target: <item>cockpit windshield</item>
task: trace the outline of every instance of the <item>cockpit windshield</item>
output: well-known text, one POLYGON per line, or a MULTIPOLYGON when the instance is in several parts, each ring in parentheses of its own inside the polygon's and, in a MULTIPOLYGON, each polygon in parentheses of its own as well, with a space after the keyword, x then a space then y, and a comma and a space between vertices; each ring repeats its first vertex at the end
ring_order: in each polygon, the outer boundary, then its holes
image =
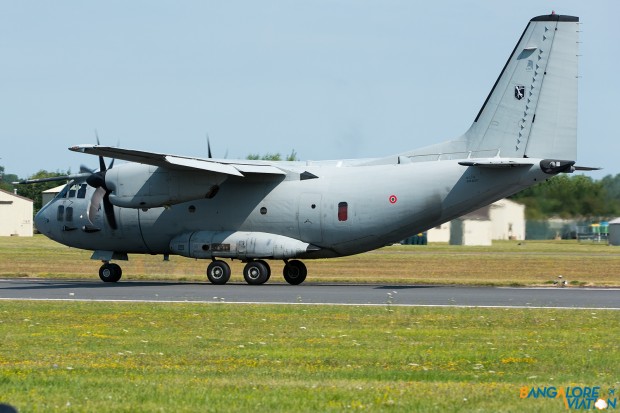
POLYGON ((76 198, 81 199, 85 198, 87 189, 87 183, 78 183, 70 182, 56 195, 55 199, 66 198, 76 198))
POLYGON ((62 198, 66 198, 67 196, 68 190, 69 192, 69 186, 72 184, 67 184, 56 196, 55 198, 57 199, 62 198))

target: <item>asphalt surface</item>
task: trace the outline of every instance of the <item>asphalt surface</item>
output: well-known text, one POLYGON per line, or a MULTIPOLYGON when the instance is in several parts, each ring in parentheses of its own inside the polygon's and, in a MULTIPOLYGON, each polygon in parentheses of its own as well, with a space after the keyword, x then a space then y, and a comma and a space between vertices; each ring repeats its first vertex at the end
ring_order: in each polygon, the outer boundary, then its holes
POLYGON ((308 283, 297 286, 285 284, 268 284, 257 286, 242 284, 230 284, 218 286, 207 283, 138 281, 123 281, 116 283, 104 283, 100 281, 34 279, 0 279, 0 299, 120 301, 234 303, 317 304, 363 305, 446 306, 489 307, 574 308, 603 309, 620 309, 620 289, 556 288, 513 288, 491 287, 376 285, 327 284, 316 284, 308 283))

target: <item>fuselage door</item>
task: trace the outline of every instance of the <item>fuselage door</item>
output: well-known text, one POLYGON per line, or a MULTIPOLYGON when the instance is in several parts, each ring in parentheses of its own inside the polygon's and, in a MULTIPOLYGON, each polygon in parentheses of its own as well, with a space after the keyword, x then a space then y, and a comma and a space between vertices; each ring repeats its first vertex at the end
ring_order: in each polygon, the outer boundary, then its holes
POLYGON ((322 227, 321 204, 322 198, 321 194, 313 193, 304 193, 299 196, 298 211, 298 219, 300 238, 303 241, 311 243, 319 243, 323 240, 322 231, 322 227))

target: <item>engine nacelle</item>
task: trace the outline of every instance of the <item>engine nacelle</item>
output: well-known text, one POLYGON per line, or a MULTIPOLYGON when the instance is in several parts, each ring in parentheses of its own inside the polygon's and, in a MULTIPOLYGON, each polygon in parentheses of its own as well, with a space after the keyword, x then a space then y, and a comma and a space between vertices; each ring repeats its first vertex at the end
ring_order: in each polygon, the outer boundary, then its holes
POLYGON ((292 238, 274 234, 260 232, 222 231, 196 231, 182 234, 172 239, 170 246, 171 251, 179 255, 193 258, 208 259, 217 257, 243 259, 252 259, 263 258, 284 259, 293 258, 310 250, 317 250, 315 246, 292 238))
POLYGON ((110 190, 109 200, 113 205, 128 208, 149 208, 167 206, 189 201, 196 199, 211 198, 217 193, 220 184, 226 179, 226 175, 199 171, 189 171, 173 170, 142 164, 128 163, 113 167, 107 171, 105 177, 105 184, 110 190))

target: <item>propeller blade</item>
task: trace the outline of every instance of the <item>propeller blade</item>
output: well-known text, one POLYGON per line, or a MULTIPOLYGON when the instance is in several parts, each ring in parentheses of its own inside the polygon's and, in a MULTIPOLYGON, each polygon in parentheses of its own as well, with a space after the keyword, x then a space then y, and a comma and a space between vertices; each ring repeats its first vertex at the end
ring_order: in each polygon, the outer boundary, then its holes
POLYGON ((87 178, 92 174, 88 173, 79 173, 81 174, 66 175, 54 177, 44 178, 27 179, 25 180, 11 182, 15 185, 20 184, 20 185, 27 184, 41 183, 46 182, 62 181, 79 180, 84 180, 82 179, 87 178))
MULTIPOLYGON (((100 171, 105 171, 106 169, 106 168, 103 156, 99 156, 99 167, 100 171)), ((100 141, 97 129, 95 129, 95 133, 97 145, 100 145, 100 141)))
POLYGON ((88 167, 82 164, 81 166, 80 164, 80 173, 91 173, 91 174, 95 172, 95 170, 91 169, 88 167))
POLYGON ((99 160, 100 170, 101 172, 105 172, 106 171, 106 167, 104 159, 102 156, 99 156, 99 160))
POLYGON ((114 208, 112 204, 109 200, 109 198, 110 192, 106 191, 104 197, 103 195, 103 200, 104 210, 108 223, 112 229, 117 229, 117 225, 114 212, 114 208))
POLYGON ((211 150, 210 143, 209 135, 207 133, 207 141, 208 153, 208 157, 209 159, 212 158, 212 154, 211 150))
POLYGON ((87 177, 86 181, 89 186, 96 188, 104 188, 105 190, 105 170, 94 173, 87 177))
POLYGON ((103 198, 106 192, 104 188, 98 187, 91 198, 90 203, 87 214, 87 217, 91 224, 94 224, 93 220, 97 213, 100 209, 103 198))

